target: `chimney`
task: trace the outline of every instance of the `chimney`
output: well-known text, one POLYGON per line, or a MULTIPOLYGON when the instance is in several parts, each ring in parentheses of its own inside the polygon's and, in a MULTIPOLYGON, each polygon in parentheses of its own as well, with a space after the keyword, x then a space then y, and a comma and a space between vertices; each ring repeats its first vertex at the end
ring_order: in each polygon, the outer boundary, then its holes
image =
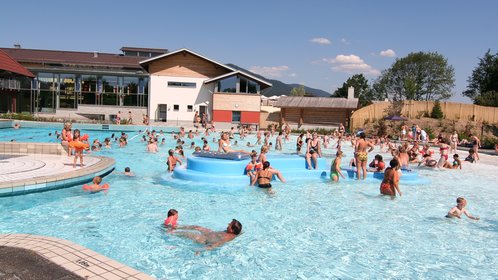
POLYGON ((19 49, 21 49, 21 45, 19 43, 15 43, 17 44, 14 44, 14 48, 19 49))
POLYGON ((96 51, 93 52, 93 57, 96 58, 98 58, 98 52, 96 51))
POLYGON ((354 88, 355 87, 351 86, 349 87, 348 88, 348 92, 347 99, 354 99, 354 88))

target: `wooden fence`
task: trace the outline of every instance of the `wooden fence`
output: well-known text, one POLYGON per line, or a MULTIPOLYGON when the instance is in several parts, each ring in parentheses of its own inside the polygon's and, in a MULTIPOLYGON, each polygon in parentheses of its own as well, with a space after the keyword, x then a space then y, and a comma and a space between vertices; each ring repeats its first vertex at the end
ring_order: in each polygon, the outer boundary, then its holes
MULTIPOLYGON (((441 108, 445 118, 451 120, 471 120, 481 122, 485 121, 490 124, 498 124, 498 108, 494 107, 489 107, 470 104, 446 102, 441 102, 441 108)), ((389 106, 391 102, 378 102, 362 108, 354 112, 351 117, 350 129, 353 130, 363 127, 366 122, 381 119, 387 116, 385 111, 389 106)), ((401 114, 403 116, 412 119, 421 117, 426 113, 430 114, 434 105, 434 101, 405 101, 403 107, 401 114)))

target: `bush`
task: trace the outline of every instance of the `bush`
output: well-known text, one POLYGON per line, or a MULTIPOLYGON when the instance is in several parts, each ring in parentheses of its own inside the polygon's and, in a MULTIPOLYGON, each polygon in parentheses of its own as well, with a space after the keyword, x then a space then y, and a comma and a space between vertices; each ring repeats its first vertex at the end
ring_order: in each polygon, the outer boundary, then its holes
POLYGON ((431 127, 428 127, 424 128, 424 129, 428 136, 431 140, 435 138, 436 136, 433 131, 431 127))
POLYGON ((496 144, 498 143, 498 138, 492 137, 483 137, 483 139, 481 141, 481 147, 485 149, 494 149, 496 144))
POLYGON ((431 118, 438 119, 442 119, 444 116, 441 108, 440 103, 439 101, 435 101, 434 106, 431 112, 431 118))

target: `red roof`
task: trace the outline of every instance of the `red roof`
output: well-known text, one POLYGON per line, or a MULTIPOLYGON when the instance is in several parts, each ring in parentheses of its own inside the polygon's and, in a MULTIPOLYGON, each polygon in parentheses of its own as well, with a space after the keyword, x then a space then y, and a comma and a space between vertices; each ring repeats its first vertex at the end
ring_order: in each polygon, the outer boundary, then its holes
POLYGON ((96 52, 82 52, 70 51, 48 50, 23 49, 11 48, 0 48, 2 50, 18 61, 22 63, 34 62, 37 63, 47 63, 66 64, 83 65, 96 66, 130 68, 142 69, 138 62, 144 59, 143 57, 131 56, 125 56, 117 54, 102 53, 96 52))
POLYGON ((14 73, 29 77, 34 77, 34 75, 28 70, 11 57, 5 52, 1 50, 0 51, 0 70, 3 70, 14 73))

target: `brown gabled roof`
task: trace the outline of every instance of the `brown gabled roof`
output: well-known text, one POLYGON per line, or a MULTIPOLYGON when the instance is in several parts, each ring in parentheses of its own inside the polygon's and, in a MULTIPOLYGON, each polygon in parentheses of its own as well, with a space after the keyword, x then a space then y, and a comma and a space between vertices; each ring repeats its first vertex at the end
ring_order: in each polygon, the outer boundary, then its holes
POLYGON ((118 54, 114 54, 93 52, 82 52, 70 51, 48 50, 25 49, 11 48, 0 48, 0 50, 4 51, 10 56, 21 63, 27 63, 31 62, 36 63, 74 64, 76 65, 103 66, 127 68, 133 68, 142 69, 138 62, 144 57, 124 56, 118 54))
POLYGON ((0 70, 3 70, 21 75, 29 77, 34 77, 34 75, 27 69, 20 64, 14 59, 11 57, 5 52, 0 49, 0 70))
POLYGON ((277 102, 273 105, 274 107, 287 108, 343 108, 356 109, 358 105, 358 99, 356 98, 351 99, 343 98, 321 97, 280 97, 277 102))

